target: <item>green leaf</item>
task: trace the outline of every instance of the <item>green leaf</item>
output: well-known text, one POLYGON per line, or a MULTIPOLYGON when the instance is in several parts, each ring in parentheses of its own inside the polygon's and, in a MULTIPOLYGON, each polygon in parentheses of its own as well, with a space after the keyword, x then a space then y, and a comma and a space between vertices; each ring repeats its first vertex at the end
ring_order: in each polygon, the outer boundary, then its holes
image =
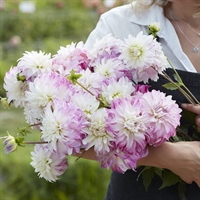
POLYGON ((70 76, 67 77, 70 82, 71 82, 75 85, 76 84, 78 79, 83 75, 79 74, 76 74, 73 68, 70 73, 70 76))
POLYGON ((10 107, 10 103, 8 103, 8 101, 7 97, 3 98, 4 97, 0 97, 1 104, 5 109, 9 109, 10 107))
POLYGON ((144 186, 146 191, 148 191, 148 188, 154 176, 155 172, 155 168, 153 167, 145 167, 140 173, 138 177, 138 179, 140 175, 142 175, 143 181, 144 186))
POLYGON ((163 181, 162 186, 158 189, 162 189, 164 188, 175 184, 182 181, 182 179, 178 176, 176 175, 172 172, 168 170, 164 170, 163 173, 164 173, 163 176, 163 181))
POLYGON ((186 196, 185 195, 185 194, 187 190, 186 183, 183 181, 181 181, 178 186, 178 193, 181 200, 187 200, 186 196))
POLYGON ((15 138, 16 143, 20 146, 22 147, 26 146, 22 144, 24 142, 24 138, 15 138))
POLYGON ((182 85, 178 83, 176 83, 177 85, 176 85, 172 83, 167 83, 163 85, 162 86, 169 90, 174 90, 178 89, 178 85, 179 87, 182 85))
POLYGON ((156 174, 162 179, 163 173, 163 169, 161 168, 154 168, 156 174))
POLYGON ((183 85, 182 82, 182 78, 181 80, 180 76, 177 76, 177 74, 173 74, 175 80, 182 86, 183 85))
POLYGON ((24 127, 22 128, 18 128, 19 135, 24 137, 28 135, 29 134, 31 134, 31 131, 26 128, 28 127, 24 127))
POLYGON ((104 98, 102 94, 100 94, 100 103, 99 108, 101 108, 105 107, 109 108, 110 106, 105 97, 104 98))

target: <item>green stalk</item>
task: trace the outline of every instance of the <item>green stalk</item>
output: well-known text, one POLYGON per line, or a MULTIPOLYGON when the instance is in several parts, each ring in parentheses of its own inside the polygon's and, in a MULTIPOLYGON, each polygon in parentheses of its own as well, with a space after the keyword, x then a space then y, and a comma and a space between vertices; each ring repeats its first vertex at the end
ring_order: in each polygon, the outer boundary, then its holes
POLYGON ((21 144, 47 144, 49 142, 24 142, 21 144))
MULTIPOLYGON (((190 95, 185 92, 187 91, 185 91, 180 87, 182 86, 180 86, 170 78, 167 74, 163 72, 163 74, 160 74, 170 82, 175 85, 178 89, 185 97, 191 104, 196 105, 196 104, 190 95)), ((182 87, 184 85, 183 83, 182 87)))
POLYGON ((104 107, 108 108, 105 106, 103 101, 100 101, 102 100, 97 97, 90 91, 80 83, 77 81, 76 82, 77 84, 89 93, 93 96, 103 105, 104 105, 104 107))
POLYGON ((181 85, 185 88, 188 93, 188 96, 189 94, 192 99, 193 97, 193 101, 194 100, 192 104, 195 105, 197 104, 200 105, 200 103, 196 98, 191 92, 185 85, 182 81, 181 77, 179 75, 174 67, 168 58, 166 57, 168 62, 174 71, 179 80, 181 80, 181 85))

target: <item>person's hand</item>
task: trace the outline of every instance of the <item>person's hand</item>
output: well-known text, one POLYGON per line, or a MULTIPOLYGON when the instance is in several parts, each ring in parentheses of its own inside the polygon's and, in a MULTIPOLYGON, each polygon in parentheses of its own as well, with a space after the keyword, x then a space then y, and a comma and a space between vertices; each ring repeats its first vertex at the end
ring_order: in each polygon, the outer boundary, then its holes
POLYGON ((193 142, 182 142, 174 143, 172 144, 175 151, 174 153, 176 154, 172 159, 172 160, 167 163, 166 166, 169 169, 174 173, 179 176, 182 180, 189 184, 191 184, 193 181, 197 183, 198 187, 200 187, 200 142, 195 141, 193 142))
POLYGON ((183 108, 187 110, 197 114, 195 119, 196 121, 197 129, 199 133, 200 131, 200 105, 185 104, 185 103, 181 105, 182 107, 183 108))
POLYGON ((138 161, 138 165, 149 166, 153 166, 155 167, 168 169, 170 170, 177 175, 184 181, 189 184, 190 184, 195 181, 200 188, 200 142, 196 141, 192 142, 187 141, 189 142, 175 142, 177 143, 166 142, 158 147, 154 147, 150 146, 149 149, 149 154, 145 157, 141 159, 138 161))

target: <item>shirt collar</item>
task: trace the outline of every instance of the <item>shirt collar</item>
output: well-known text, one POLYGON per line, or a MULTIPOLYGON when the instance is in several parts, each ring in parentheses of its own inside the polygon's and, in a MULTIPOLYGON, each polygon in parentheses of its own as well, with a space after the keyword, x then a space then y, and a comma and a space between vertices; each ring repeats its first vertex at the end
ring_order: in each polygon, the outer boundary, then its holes
POLYGON ((164 28, 166 21, 165 16, 164 18, 163 8, 157 5, 154 5, 148 9, 148 13, 146 10, 141 11, 141 13, 137 15, 133 14, 130 19, 130 22, 133 23, 144 26, 148 26, 153 23, 156 22, 158 22, 160 24, 161 28, 159 32, 158 31, 158 36, 160 37, 162 36, 162 32, 164 28))

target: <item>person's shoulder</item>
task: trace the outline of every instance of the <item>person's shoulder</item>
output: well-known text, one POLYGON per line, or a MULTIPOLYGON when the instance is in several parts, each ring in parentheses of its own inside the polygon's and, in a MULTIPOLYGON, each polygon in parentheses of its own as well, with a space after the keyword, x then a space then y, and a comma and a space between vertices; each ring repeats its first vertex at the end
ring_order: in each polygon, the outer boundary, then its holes
POLYGON ((137 10, 135 13, 136 8, 136 4, 137 3, 133 2, 132 3, 116 7, 106 12, 101 15, 101 19, 110 21, 114 21, 117 22, 117 20, 130 21, 128 20, 133 19, 134 22, 141 21, 148 21, 152 19, 152 18, 154 19, 161 16, 163 11, 163 9, 159 6, 155 4, 148 8, 140 10, 139 13, 137 10))
POLYGON ((127 4, 115 7, 111 9, 106 13, 110 13, 108 12, 112 13, 125 12, 133 12, 133 9, 135 5, 135 3, 129 3, 131 4, 127 4))
POLYGON ((135 5, 132 3, 130 4, 128 4, 120 6, 113 8, 110 10, 104 13, 103 13, 101 17, 104 18, 111 18, 115 17, 120 18, 130 18, 134 13, 133 6, 135 5))

